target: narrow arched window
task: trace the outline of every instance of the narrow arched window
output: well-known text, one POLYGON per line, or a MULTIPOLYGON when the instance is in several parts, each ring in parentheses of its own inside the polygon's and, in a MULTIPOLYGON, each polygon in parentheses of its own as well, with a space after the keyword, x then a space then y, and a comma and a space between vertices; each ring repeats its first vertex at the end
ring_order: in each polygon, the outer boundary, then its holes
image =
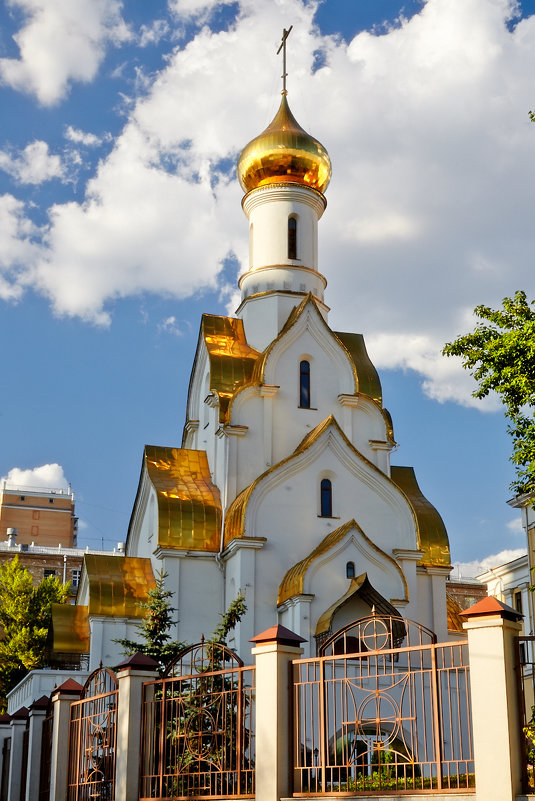
POLYGON ((322 479, 320 487, 321 516, 326 517, 332 517, 332 485, 330 479, 322 479))
POLYGON ((355 566, 354 562, 350 561, 346 563, 346 577, 350 579, 354 578, 355 576, 355 566))
POLYGON ((297 219, 294 217, 288 217, 288 259, 297 259, 297 219))
POLYGON ((310 398, 310 363, 306 360, 302 360, 300 363, 300 400, 299 404, 301 408, 310 408, 311 403, 310 398))

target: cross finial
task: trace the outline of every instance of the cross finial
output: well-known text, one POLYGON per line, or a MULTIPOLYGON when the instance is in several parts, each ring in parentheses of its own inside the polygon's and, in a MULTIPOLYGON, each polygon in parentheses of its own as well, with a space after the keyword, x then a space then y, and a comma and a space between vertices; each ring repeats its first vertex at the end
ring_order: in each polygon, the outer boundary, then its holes
POLYGON ((283 29, 282 41, 277 51, 277 56, 283 50, 283 72, 282 76, 283 86, 282 94, 287 95, 286 82, 287 75, 286 68, 286 41, 294 25, 291 25, 288 30, 283 29))

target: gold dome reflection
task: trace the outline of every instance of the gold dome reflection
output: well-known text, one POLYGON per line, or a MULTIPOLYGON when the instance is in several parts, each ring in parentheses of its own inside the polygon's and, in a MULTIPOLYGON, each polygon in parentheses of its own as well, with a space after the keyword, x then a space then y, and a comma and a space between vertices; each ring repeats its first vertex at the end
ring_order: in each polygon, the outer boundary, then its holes
POLYGON ((327 189, 331 176, 331 164, 329 156, 324 147, 298 124, 289 107, 284 91, 278 113, 265 131, 248 143, 239 156, 237 169, 239 182, 245 193, 267 184, 291 182, 308 186, 322 193, 327 189))

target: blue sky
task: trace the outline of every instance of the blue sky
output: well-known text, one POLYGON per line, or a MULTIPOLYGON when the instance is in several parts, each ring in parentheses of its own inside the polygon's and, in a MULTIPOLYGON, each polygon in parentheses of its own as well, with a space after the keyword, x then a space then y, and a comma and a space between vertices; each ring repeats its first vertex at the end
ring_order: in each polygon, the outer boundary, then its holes
POLYGON ((282 27, 294 26, 288 48, 290 104, 300 123, 326 144, 333 162, 333 177, 320 230, 320 268, 327 278, 332 327, 363 332, 381 375, 385 404, 392 413, 398 447, 393 463, 414 465, 422 489, 446 520, 455 561, 469 563, 524 547, 515 514, 505 503, 512 474, 504 421, 496 402, 473 402, 469 377, 453 361, 440 357, 441 344, 472 326, 471 309, 480 302, 494 304, 521 287, 533 298, 535 132, 527 113, 535 104, 535 1, 486 0, 368 1, 241 0, 225 3, 196 0, 9 0, 0 7, 0 333, 4 345, 0 391, 0 477, 43 468, 25 478, 71 482, 76 495, 82 545, 111 547, 125 538, 145 444, 180 445, 187 388, 201 312, 231 313, 240 265, 246 261, 247 231, 233 166, 240 148, 269 123, 278 102, 280 64, 275 54, 282 27))

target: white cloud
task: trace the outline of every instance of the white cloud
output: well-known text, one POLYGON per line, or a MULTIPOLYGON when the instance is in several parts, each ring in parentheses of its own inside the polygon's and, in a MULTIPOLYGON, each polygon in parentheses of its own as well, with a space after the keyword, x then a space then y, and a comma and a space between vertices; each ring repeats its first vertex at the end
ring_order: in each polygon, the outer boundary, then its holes
POLYGON ((41 250, 40 245, 35 242, 41 232, 26 216, 24 204, 8 193, 0 196, 0 298, 4 300, 16 300, 20 298, 27 283, 30 267, 38 260, 41 250))
POLYGON ((7 474, 0 479, 1 485, 5 482, 10 486, 19 488, 60 489, 68 489, 69 483, 65 477, 62 466, 56 463, 50 463, 34 468, 29 469, 13 468, 7 474))
POLYGON ((0 169, 11 175, 17 181, 22 184, 32 184, 36 185, 55 178, 63 178, 65 174, 64 166, 59 156, 50 153, 46 141, 36 140, 28 145, 16 155, 0 149, 0 169))
POLYGON ((512 533, 516 534, 520 534, 524 535, 524 529, 522 525, 522 521, 520 516, 513 518, 513 519, 507 523, 507 527, 512 533))
POLYGON ((170 29, 169 23, 163 19, 156 19, 149 25, 142 25, 140 29, 139 38, 139 44, 141 47, 145 47, 158 44, 160 40, 169 35, 170 29))
POLYGON ((98 147, 104 140, 109 138, 109 135, 107 135, 100 137, 90 132, 86 132, 69 125, 65 131, 65 138, 73 143, 82 145, 86 147, 98 147))
POLYGON ((452 578, 473 578, 480 575, 494 567, 503 565, 520 557, 526 554, 526 548, 518 548, 516 549, 504 549, 498 553, 487 556, 480 560, 476 560, 469 562, 455 562, 452 578))
MULTIPOLYGON (((269 122, 277 108, 280 67, 275 52, 282 28, 294 21, 289 59, 290 104, 298 120, 328 147, 333 163, 333 180, 327 192, 328 208, 320 223, 320 268, 329 282, 326 299, 332 308, 331 323, 337 329, 363 331, 378 367, 401 367, 419 372, 426 392, 433 398, 471 404, 472 382, 456 361, 441 358, 442 344, 474 325, 470 310, 479 303, 497 304, 518 288, 533 288, 531 261, 535 246, 532 212, 535 202, 535 131, 526 113, 533 104, 532 76, 535 71, 535 16, 521 21, 512 32, 505 23, 515 9, 511 0, 427 0, 421 12, 382 36, 362 32, 349 43, 321 35, 314 23, 314 5, 295 0, 241 0, 241 11, 231 30, 212 33, 206 24, 183 48, 173 50, 156 78, 132 104, 126 126, 86 187, 84 202, 53 205, 42 249, 31 264, 33 285, 49 297, 56 311, 105 324, 110 319, 105 305, 114 299, 148 291, 184 298, 206 286, 215 286, 223 259, 231 250, 246 266, 247 224, 240 207, 240 190, 226 169, 241 147, 269 122), (313 73, 314 52, 325 52, 326 65, 313 73)), ((207 14, 218 4, 192 0, 175 0, 172 8, 183 16, 207 14)))
POLYGON ((0 58, 0 80, 15 89, 35 95, 41 104, 46 106, 55 104, 67 94, 72 83, 76 81, 88 82, 93 79, 109 45, 119 45, 132 37, 121 15, 122 3, 118 0, 7 0, 7 5, 22 14, 24 20, 21 28, 13 37, 19 49, 20 58, 0 58))
POLYGON ((173 315, 168 317, 158 324, 158 332, 170 334, 177 336, 181 336, 183 332, 182 332, 177 323, 177 318, 173 315))

